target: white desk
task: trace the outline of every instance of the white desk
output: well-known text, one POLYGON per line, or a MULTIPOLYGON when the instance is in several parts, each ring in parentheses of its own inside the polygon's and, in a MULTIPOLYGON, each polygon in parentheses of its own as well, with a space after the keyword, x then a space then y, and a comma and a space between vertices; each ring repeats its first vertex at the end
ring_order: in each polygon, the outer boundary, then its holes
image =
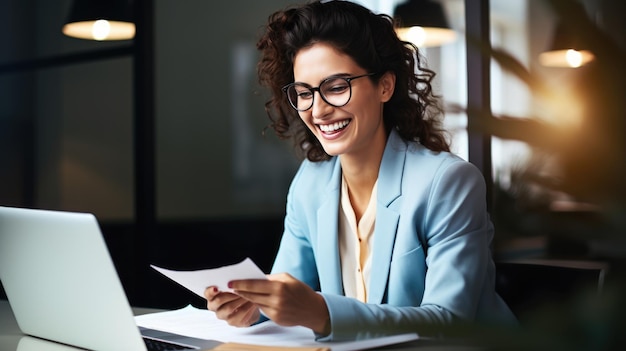
MULTIPOLYGON (((31 338, 21 333, 9 304, 7 300, 0 300, 0 350, 5 351, 13 351, 17 349, 19 343, 22 338, 31 338)), ((54 343, 37 340, 38 344, 37 351, 69 351, 78 350, 80 349, 65 346, 54 343), (46 343, 50 347, 46 348, 46 343)), ((160 311, 155 309, 139 308, 133 308, 133 310, 136 315, 160 311)), ((30 350, 23 350, 26 351, 32 351, 30 350)))
POLYGON ((5 299, 0 302, 0 350, 5 350, 9 351, 17 349, 17 345, 19 341, 23 336, 21 332, 18 327, 12 312, 8 303, 5 299))

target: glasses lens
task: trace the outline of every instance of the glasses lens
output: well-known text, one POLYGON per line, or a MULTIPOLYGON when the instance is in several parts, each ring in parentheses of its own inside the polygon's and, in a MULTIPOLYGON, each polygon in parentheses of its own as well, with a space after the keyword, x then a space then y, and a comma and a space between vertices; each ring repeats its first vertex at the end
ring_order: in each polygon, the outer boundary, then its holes
POLYGON ((336 107, 340 107, 346 105, 350 99, 351 95, 351 86, 348 80, 341 78, 333 78, 328 80, 324 81, 320 87, 321 94, 326 102, 336 107))
POLYGON ((297 111, 304 111, 309 109, 312 107, 314 98, 314 91, 318 90, 323 100, 330 105, 337 107, 341 107, 347 104, 351 97, 351 86, 348 78, 329 78, 321 83, 320 88, 312 88, 307 85, 300 83, 293 83, 287 86, 286 91, 287 96, 290 103, 297 111))
POLYGON ((303 111, 308 109, 312 106, 313 102, 313 91, 308 87, 304 85, 296 83, 289 86, 286 91, 288 99, 291 104, 296 110, 303 111))

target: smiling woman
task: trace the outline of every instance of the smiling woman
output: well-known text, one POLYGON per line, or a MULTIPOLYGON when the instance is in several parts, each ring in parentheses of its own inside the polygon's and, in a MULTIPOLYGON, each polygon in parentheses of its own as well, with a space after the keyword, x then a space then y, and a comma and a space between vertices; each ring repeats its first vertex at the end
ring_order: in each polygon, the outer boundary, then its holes
MULTIPOLYGON (((349 56, 335 49, 333 45, 321 42, 302 49, 295 56, 293 67, 294 76, 297 82, 287 86, 298 87, 319 84, 319 88, 307 88, 303 97, 301 93, 296 104, 299 116, 316 138, 327 155, 336 156, 342 154, 342 161, 376 165, 380 163, 387 135, 382 120, 382 106, 393 95, 395 76, 392 72, 380 74, 366 72, 349 56), (315 99, 314 90, 318 91, 321 99, 315 99)), ((293 101, 293 95, 288 100, 293 101)))
POLYGON ((305 158, 292 182, 287 198, 287 212, 280 246, 268 281, 243 280, 229 282, 234 294, 210 286, 206 291, 207 307, 232 325, 248 326, 268 317, 280 325, 300 325, 310 328, 320 340, 341 340, 407 332, 423 333, 458 321, 482 323, 516 324, 513 314, 495 291, 495 269, 490 250, 493 228, 486 210, 484 180, 477 168, 451 153, 440 124, 441 112, 438 99, 432 93, 431 82, 435 73, 424 66, 417 46, 398 39, 389 16, 374 14, 362 6, 346 1, 310 2, 272 14, 257 46, 262 55, 258 70, 260 81, 273 92, 265 107, 277 136, 292 139, 305 158))
MULTIPOLYGON (((383 107, 387 116, 384 121, 388 130, 401 126, 398 130, 405 140, 418 140, 435 151, 450 151, 441 127, 441 110, 438 100, 433 96, 431 82, 436 74, 424 66, 421 55, 407 43, 400 42, 397 38, 390 17, 383 15, 377 16, 369 23, 362 13, 342 17, 337 13, 330 11, 324 14, 336 21, 337 27, 330 26, 324 27, 322 22, 312 23, 312 27, 292 32, 288 41, 278 37, 283 34, 285 22, 278 18, 269 25, 267 34, 258 44, 263 54, 260 64, 259 75, 260 81, 272 90, 273 95, 266 105, 275 130, 280 137, 292 138, 298 147, 309 160, 322 160, 330 158, 320 143, 299 120, 298 115, 292 108, 294 100, 293 87, 303 86, 310 87, 321 85, 321 80, 341 73, 345 77, 367 74, 371 82, 376 82, 387 72, 392 72, 396 80, 393 89, 398 90, 383 107), (329 44, 338 56, 346 56, 362 69, 358 73, 349 71, 328 73, 315 82, 304 82, 296 76, 296 54, 300 49, 307 48, 317 42, 329 44), (276 62, 284 62, 293 67, 287 70, 276 62), (418 71, 414 73, 413 64, 418 66, 418 71), (410 98, 409 94, 415 94, 417 99, 410 98), (283 91, 287 93, 288 99, 284 98, 283 91), (386 41, 393 36, 395 41, 386 41)), ((328 60, 322 55, 302 67, 307 70, 327 65, 328 60)), ((303 9, 295 13, 289 13, 301 18, 307 18, 309 9, 303 9)), ((302 111, 307 105, 295 109, 302 111)), ((354 89, 350 89, 350 93, 354 95, 354 89)))

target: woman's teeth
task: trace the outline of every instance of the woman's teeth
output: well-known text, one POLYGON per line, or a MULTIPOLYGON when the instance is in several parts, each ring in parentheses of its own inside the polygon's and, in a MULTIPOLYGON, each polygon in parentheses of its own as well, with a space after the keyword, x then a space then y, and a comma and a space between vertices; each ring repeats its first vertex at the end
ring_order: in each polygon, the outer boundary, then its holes
POLYGON ((326 133, 330 133, 334 132, 343 128, 349 124, 349 120, 344 120, 332 124, 320 125, 319 126, 320 130, 326 133))

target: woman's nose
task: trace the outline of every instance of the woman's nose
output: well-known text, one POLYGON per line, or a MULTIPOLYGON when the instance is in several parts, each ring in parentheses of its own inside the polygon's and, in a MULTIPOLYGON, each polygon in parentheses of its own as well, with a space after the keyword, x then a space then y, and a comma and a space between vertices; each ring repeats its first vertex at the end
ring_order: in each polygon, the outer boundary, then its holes
POLYGON ((311 108, 313 118, 324 118, 333 108, 333 106, 327 103, 321 96, 319 91, 314 92, 313 104, 311 108))

